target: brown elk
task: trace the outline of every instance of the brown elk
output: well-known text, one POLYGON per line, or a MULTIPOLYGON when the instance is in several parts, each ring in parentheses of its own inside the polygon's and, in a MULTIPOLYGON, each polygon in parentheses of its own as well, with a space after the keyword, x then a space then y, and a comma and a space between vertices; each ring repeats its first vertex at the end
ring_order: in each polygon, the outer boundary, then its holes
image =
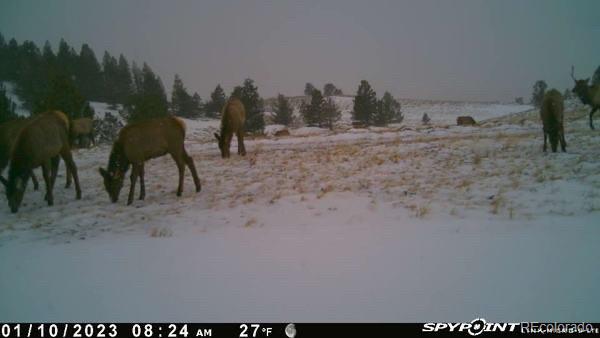
POLYGON ((469 116, 461 116, 457 117, 457 125, 460 126, 473 126, 477 124, 473 117, 469 116))
POLYGON ((114 143, 110 155, 107 169, 99 168, 100 173, 104 180, 104 186, 112 202, 117 203, 123 184, 124 176, 131 166, 132 170, 130 177, 131 184, 128 199, 128 205, 133 203, 135 185, 138 177, 140 178, 140 200, 145 199, 144 166, 144 161, 170 154, 178 167, 179 173, 179 181, 177 196, 181 196, 183 189, 183 181, 186 164, 191 171, 197 193, 202 189, 193 160, 185 150, 184 143, 186 127, 183 121, 175 117, 167 117, 147 120, 128 125, 120 131, 117 139, 114 143))
MULTIPOLYGON (((24 126, 28 124, 31 121, 28 119, 16 119, 0 124, 0 177, 5 168, 7 167, 10 159, 10 155, 15 141, 20 132, 24 126)), ((34 186, 34 190, 39 190, 39 184, 36 177, 33 171, 31 176, 34 186)))
POLYGON ((220 134, 215 133, 214 135, 218 142, 219 149, 220 149, 222 158, 226 158, 230 157, 230 147, 233 134, 235 133, 237 137, 238 149, 238 154, 242 156, 246 156, 246 150, 244 144, 244 139, 245 109, 243 103, 237 98, 231 98, 225 105, 222 110, 222 116, 221 121, 220 134))
POLYGON ((593 115, 600 107, 600 85, 596 84, 591 86, 588 84, 590 79, 577 80, 574 75, 574 66, 572 66, 571 71, 571 76, 575 83, 575 87, 571 91, 577 95, 583 104, 593 107, 589 114, 589 123, 592 130, 594 129, 593 120, 593 115))
MULTIPOLYGON (((22 129, 33 119, 31 117, 26 119, 16 119, 0 124, 0 177, 5 168, 8 166, 12 149, 17 138, 22 129)), ((39 187, 38 179, 32 170, 31 177, 34 186, 34 190, 38 191, 39 187)), ((69 188, 71 184, 71 176, 68 170, 67 171, 66 188, 69 188)))
POLYGON ((564 101, 562 96, 559 91, 555 89, 552 89, 546 92, 542 100, 540 114, 543 125, 544 141, 543 151, 547 151, 547 138, 549 136, 551 148, 553 152, 557 152, 557 145, 559 141, 563 152, 566 152, 566 143, 564 135, 564 101))
POLYGON ((93 123, 93 119, 89 118, 80 118, 71 120, 71 128, 70 133, 71 141, 72 145, 76 145, 79 147, 89 147, 90 143, 95 146, 95 141, 93 123))
POLYGON ((50 111, 39 115, 31 120, 21 131, 17 137, 10 158, 8 180, 1 180, 5 186, 8 203, 12 213, 17 213, 23 198, 26 186, 34 168, 41 166, 46 187, 46 194, 45 198, 49 206, 53 205, 53 189, 60 159, 62 157, 75 182, 76 192, 76 198, 81 200, 81 191, 76 167, 72 157, 69 141, 69 120, 64 113, 57 111, 50 111))

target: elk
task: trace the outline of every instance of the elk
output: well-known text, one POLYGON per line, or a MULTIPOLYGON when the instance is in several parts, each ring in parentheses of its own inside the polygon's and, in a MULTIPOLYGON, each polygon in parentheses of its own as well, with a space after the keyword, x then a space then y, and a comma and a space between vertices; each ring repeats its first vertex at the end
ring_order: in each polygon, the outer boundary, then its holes
MULTIPOLYGON (((0 177, 5 168, 8 166, 9 161, 11 152, 15 141, 20 132, 26 124, 30 122, 30 119, 16 119, 0 124, 0 177)), ((37 179, 33 171, 31 176, 34 186, 34 190, 39 190, 39 184, 37 179)))
POLYGON ((557 145, 559 141, 563 152, 566 152, 566 143, 564 135, 564 124, 563 119, 564 105, 563 98, 559 91, 555 89, 552 89, 545 93, 542 101, 540 113, 543 125, 544 141, 543 151, 546 152, 547 148, 547 139, 549 136, 551 148, 553 152, 557 152, 557 145))
POLYGON ((590 79, 577 80, 574 75, 574 66, 571 67, 571 76, 575 83, 575 85, 571 92, 575 93, 583 104, 593 107, 589 114, 589 121, 590 127, 593 131, 595 129, 593 123, 593 115, 600 107, 600 85, 596 84, 591 86, 588 84, 590 79))
POLYGON ((217 139, 222 158, 230 158, 230 147, 232 138, 234 133, 236 134, 238 146, 238 154, 242 156, 246 156, 246 150, 244 144, 244 139, 245 109, 243 103, 237 98, 231 98, 225 105, 222 110, 222 116, 221 121, 220 134, 214 133, 215 138, 217 139))
POLYGON ((69 120, 64 113, 57 111, 50 111, 41 114, 34 118, 22 128, 16 139, 11 153, 8 180, 0 179, 6 188, 7 200, 12 213, 16 213, 22 201, 27 183, 32 174, 33 169, 41 166, 46 187, 45 199, 49 206, 53 206, 53 189, 60 159, 62 157, 75 183, 77 199, 81 199, 81 191, 78 176, 77 169, 72 157, 69 140, 69 120))
POLYGON ((80 118, 71 120, 71 131, 70 129, 71 144, 80 147, 89 147, 90 143, 96 146, 95 141, 93 123, 93 119, 89 118, 80 118))
POLYGON ((119 195, 123 185, 124 176, 131 166, 132 170, 130 177, 130 187, 127 205, 131 205, 133 201, 135 185, 138 177, 140 178, 140 200, 145 199, 144 167, 144 161, 170 154, 175 162, 179 172, 179 181, 177 196, 181 196, 183 189, 183 181, 186 164, 191 171, 197 193, 202 189, 193 160, 188 154, 184 146, 186 127, 183 121, 175 117, 168 117, 151 119, 131 124, 121 129, 117 139, 114 143, 110 154, 107 169, 99 168, 100 175, 103 177, 105 189, 109 195, 110 200, 114 203, 118 202, 119 195))
MULTIPOLYGON (((5 168, 8 166, 10 155, 16 139, 22 129, 33 119, 29 118, 25 119, 16 119, 0 124, 0 177, 5 168)), ((38 191, 39 187, 38 179, 32 170, 31 177, 34 186, 34 190, 38 191)), ((67 169, 67 175, 65 188, 69 188, 71 184, 71 176, 69 171, 67 169)))
POLYGON ((461 116, 457 117, 457 125, 460 126, 466 126, 470 125, 473 126, 477 125, 476 121, 470 116, 461 116))

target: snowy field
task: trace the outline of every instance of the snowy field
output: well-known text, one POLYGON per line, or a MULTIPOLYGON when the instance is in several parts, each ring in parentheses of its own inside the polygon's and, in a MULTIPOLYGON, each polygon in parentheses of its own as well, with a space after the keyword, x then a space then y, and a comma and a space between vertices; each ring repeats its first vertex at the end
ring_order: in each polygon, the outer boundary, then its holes
MULTIPOLYGON (((202 192, 194 194, 192 178, 187 171, 183 197, 175 197, 177 169, 169 157, 152 160, 146 167, 146 200, 126 206, 127 181, 118 204, 110 204, 97 169, 107 163, 109 147, 105 146, 75 152, 84 198, 76 202, 74 190, 64 190, 64 165, 60 169, 54 207, 46 207, 42 193, 29 187, 19 214, 11 215, 3 197, 0 204, 0 317, 4 321, 125 321, 278 322, 347 321, 370 322, 393 321, 469 321, 479 316, 492 321, 597 321, 600 316, 600 268, 600 133, 588 129, 585 111, 579 109, 566 113, 567 153, 543 153, 541 128, 537 113, 524 106, 478 104, 437 106, 433 104, 420 109, 405 107, 405 126, 336 132, 306 128, 291 131, 291 137, 246 139, 247 156, 222 160, 211 133, 219 128, 216 121, 188 121, 188 150, 194 159, 202 182, 202 192), (488 119, 478 127, 452 127, 457 115, 473 115, 477 121, 488 119), (417 122, 426 109, 435 127, 422 127, 417 122)), ((231 154, 237 154, 234 138, 231 154)))

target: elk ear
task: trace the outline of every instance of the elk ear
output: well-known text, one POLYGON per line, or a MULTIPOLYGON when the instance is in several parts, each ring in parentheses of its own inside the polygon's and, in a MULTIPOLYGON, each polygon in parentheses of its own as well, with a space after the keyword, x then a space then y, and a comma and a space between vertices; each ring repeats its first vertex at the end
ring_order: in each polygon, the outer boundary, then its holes
POLYGON ((220 141, 220 135, 216 133, 214 133, 215 138, 219 141, 220 141))
POLYGON ((100 172, 101 176, 105 178, 108 177, 108 173, 104 168, 100 167, 99 170, 99 174, 100 172))
POLYGON ((6 188, 8 185, 8 183, 4 177, 0 176, 0 181, 6 188))

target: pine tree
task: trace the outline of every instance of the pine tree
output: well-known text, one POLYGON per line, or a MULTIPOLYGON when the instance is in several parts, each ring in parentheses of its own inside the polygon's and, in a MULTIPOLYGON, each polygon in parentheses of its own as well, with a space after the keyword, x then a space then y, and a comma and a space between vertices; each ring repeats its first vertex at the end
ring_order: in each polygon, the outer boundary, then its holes
POLYGON ((283 125, 288 126, 292 123, 293 117, 292 112, 292 108, 289 103, 288 99, 282 94, 278 94, 276 107, 275 105, 274 109, 275 113, 274 118, 274 123, 283 125))
POLYGON ((78 56, 74 49, 70 46, 68 44, 64 39, 60 39, 59 48, 56 56, 57 66, 59 67, 59 71, 70 76, 74 75, 78 56))
POLYGON ((381 100, 377 101, 377 109, 373 119, 373 123, 378 126, 384 126, 390 123, 399 123, 403 120, 403 116, 400 110, 400 103, 394 99, 394 98, 389 92, 385 92, 381 100))
POLYGON ((104 101, 114 106, 119 100, 118 93, 119 79, 118 72, 119 74, 117 60, 106 51, 105 51, 103 56, 102 69, 104 93, 103 92, 104 101))
POLYGON ((324 126, 332 130, 333 130, 335 124, 341 117, 341 112, 335 103, 332 97, 328 97, 324 102, 322 106, 322 112, 323 122, 324 126))
POLYGON ((204 106, 202 100, 200 96, 196 91, 192 96, 192 117, 196 118, 200 117, 204 115, 204 106))
POLYGON ((119 57, 118 63, 116 71, 116 78, 118 79, 115 96, 118 103, 124 104, 133 92, 133 88, 132 77, 129 65, 125 57, 121 54, 119 57))
POLYGON ((304 94, 306 96, 311 96, 314 90, 316 89, 315 86, 310 83, 306 83, 305 85, 304 94))
POLYGON ((89 46, 88 44, 83 44, 80 51, 76 74, 75 73, 76 84, 79 88, 83 96, 89 100, 101 100, 102 98, 103 82, 102 71, 94 52, 89 46))
POLYGON ((0 83, 0 124, 10 120, 14 119, 18 117, 15 113, 16 105, 7 95, 6 89, 5 89, 4 85, 0 83))
POLYGON ((84 98, 69 75, 58 71, 57 73, 53 74, 49 82, 49 89, 43 97, 38 101, 37 101, 33 111, 35 114, 51 110, 58 110, 67 114, 71 119, 83 117, 88 117, 93 118, 94 112, 84 98))
POLYGON ((194 108, 193 106, 192 97, 188 93, 184 86, 182 81, 178 74, 175 74, 174 82, 172 90, 171 103, 171 109, 174 115, 184 117, 192 117, 194 108))
POLYGON ((238 97, 242 102, 246 111, 246 116, 245 131, 251 133, 262 133, 265 125, 263 114, 263 101, 258 92, 258 88, 254 85, 254 81, 252 79, 246 78, 242 86, 237 86, 230 97, 238 97))
POLYGON ((339 90, 334 84, 330 83, 326 83, 323 89, 323 94, 325 97, 332 96, 338 96, 343 95, 343 93, 340 88, 339 90))
POLYGON ((532 95, 531 102, 536 108, 540 108, 547 86, 546 82, 542 80, 538 80, 534 85, 533 87, 533 91, 532 95))
POLYGON ((225 93, 219 83, 214 90, 210 95, 210 101, 207 102, 205 107, 206 117, 216 118, 220 117, 221 112, 224 105, 225 105, 226 99, 225 93))
POLYGON ((324 99, 321 92, 315 88, 311 95, 311 100, 309 104, 303 104, 301 108, 301 112, 303 116, 305 122, 307 126, 317 127, 321 127, 323 125, 324 119, 323 121, 322 111, 324 103, 324 99))
POLYGON ((369 84, 366 80, 362 80, 358 88, 357 93, 354 99, 353 120, 361 122, 367 125, 371 125, 373 122, 373 117, 377 109, 377 103, 376 94, 369 84))
POLYGON ((134 77, 139 76, 135 81, 139 81, 137 84, 136 92, 131 96, 126 105, 126 117, 129 122, 164 116, 168 115, 168 103, 164 87, 161 80, 145 62, 139 75, 134 72, 134 77))
POLYGON ((594 73, 592 78, 592 82, 591 85, 600 85, 600 66, 598 66, 594 73))
POLYGON ((5 40, 3 35, 0 32, 0 81, 3 80, 7 79, 8 69, 7 71, 8 61, 8 45, 5 40))

